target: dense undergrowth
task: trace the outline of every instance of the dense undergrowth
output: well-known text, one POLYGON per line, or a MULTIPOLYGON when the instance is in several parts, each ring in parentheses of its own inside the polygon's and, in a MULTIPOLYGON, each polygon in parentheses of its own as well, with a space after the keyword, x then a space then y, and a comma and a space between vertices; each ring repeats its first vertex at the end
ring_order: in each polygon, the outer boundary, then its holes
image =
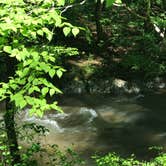
MULTIPOLYGON (((43 148, 37 143, 33 143, 28 149, 24 150, 22 150, 20 163, 13 165, 16 166, 30 166, 28 165, 35 166, 47 166, 45 165, 52 166, 92 166, 86 163, 88 162, 79 156, 80 155, 70 148, 66 149, 65 151, 61 151, 57 145, 48 145, 47 147, 43 148), (52 151, 48 151, 48 150, 48 149, 52 151)), ((94 166, 166 166, 166 153, 160 153, 149 161, 143 161, 137 160, 135 156, 131 154, 131 157, 125 158, 122 157, 115 153, 108 153, 107 155, 103 156, 98 155, 90 156, 88 157, 92 159, 92 161, 94 166)), ((0 142, 0 152, 1 156, 0 161, 0 166, 11 166, 12 160, 7 146, 2 144, 2 142, 0 142)), ((1 135, 1 140, 3 136, 4 137, 5 136, 1 135)))
POLYGON ((136 159, 135 158, 134 156, 128 157, 130 158, 125 158, 121 157, 118 155, 114 153, 110 153, 102 157, 99 156, 95 157, 96 165, 99 166, 165 166, 166 164, 166 154, 164 153, 162 153, 158 156, 154 158, 149 161, 140 161, 136 159))

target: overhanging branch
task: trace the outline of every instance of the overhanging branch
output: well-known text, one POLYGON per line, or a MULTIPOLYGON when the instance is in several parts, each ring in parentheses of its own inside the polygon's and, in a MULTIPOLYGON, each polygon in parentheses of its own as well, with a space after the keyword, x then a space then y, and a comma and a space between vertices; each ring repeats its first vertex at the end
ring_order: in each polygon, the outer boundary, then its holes
MULTIPOLYGON (((86 3, 86 0, 81 1, 80 3, 74 3, 75 4, 67 5, 67 6, 63 7, 63 10, 61 11, 61 14, 67 11, 69 8, 72 8, 76 6, 79 6, 82 5, 86 3)), ((61 9, 62 9, 62 8, 61 9)))

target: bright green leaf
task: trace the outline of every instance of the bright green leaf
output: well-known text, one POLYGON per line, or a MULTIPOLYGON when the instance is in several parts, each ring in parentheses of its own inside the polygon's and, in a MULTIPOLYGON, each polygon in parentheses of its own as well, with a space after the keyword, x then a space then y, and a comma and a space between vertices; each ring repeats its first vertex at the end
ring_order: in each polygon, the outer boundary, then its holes
POLYGON ((53 78, 55 74, 55 70, 54 69, 50 69, 52 70, 49 70, 49 74, 51 78, 53 78))
POLYGON ((20 100, 19 104, 20 102, 20 107, 21 109, 25 107, 27 104, 28 103, 24 100, 20 100))
POLYGON ((44 97, 48 92, 49 90, 47 87, 43 87, 45 88, 42 88, 41 92, 44 97))
POLYGON ((11 53, 12 51, 12 50, 11 46, 4 46, 3 49, 6 53, 11 53))
POLYGON ((42 30, 38 29, 40 30, 37 30, 37 34, 41 36, 43 36, 43 34, 44 34, 42 30))
POLYGON ((55 94, 55 90, 54 89, 50 89, 49 94, 50 92, 50 96, 54 95, 55 94))
POLYGON ((63 73, 62 72, 61 70, 57 70, 57 75, 60 79, 61 78, 63 73))
POLYGON ((43 116, 44 112, 42 110, 38 109, 35 111, 35 115, 39 116, 41 118, 43 116))
POLYGON ((122 2, 122 0, 115 0, 116 3, 121 4, 122 2))
POLYGON ((65 0, 57 0, 58 6, 64 6, 65 4, 65 0))
POLYGON ((70 34, 71 28, 69 27, 64 27, 63 30, 64 35, 67 36, 68 36, 69 32, 70 34))
POLYGON ((72 32, 75 37, 79 32, 79 28, 75 27, 72 29, 72 32))

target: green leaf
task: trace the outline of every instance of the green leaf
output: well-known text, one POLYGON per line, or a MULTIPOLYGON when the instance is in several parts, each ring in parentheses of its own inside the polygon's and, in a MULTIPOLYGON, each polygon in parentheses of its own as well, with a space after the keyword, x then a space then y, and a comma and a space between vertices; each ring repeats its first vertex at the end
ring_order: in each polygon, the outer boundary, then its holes
POLYGON ((69 27, 64 27, 63 30, 64 35, 67 36, 68 36, 69 32, 70 34, 71 28, 69 27))
POLYGON ((34 90, 32 87, 28 89, 28 94, 32 94, 34 90))
POLYGON ((18 87, 18 85, 16 84, 11 84, 10 87, 14 90, 16 90, 18 87))
POLYGON ((48 92, 49 90, 47 87, 43 87, 45 88, 42 88, 41 92, 44 97, 48 92))
POLYGON ((50 92, 50 96, 54 95, 55 93, 55 89, 50 89, 49 94, 50 92))
POLYGON ((19 93, 15 93, 17 94, 13 95, 10 97, 11 101, 17 100, 18 99, 22 99, 22 95, 19 93))
POLYGON ((20 53, 16 55, 16 59, 19 61, 21 61, 21 54, 20 53))
POLYGON ((39 92, 40 92, 40 91, 39 87, 35 86, 34 87, 34 91, 39 92))
POLYGON ((72 32, 75 37, 79 32, 79 28, 75 27, 72 29, 72 32))
POLYGON ((37 32, 38 35, 43 36, 43 34, 44 34, 42 30, 39 29, 37 32))
POLYGON ((48 52, 46 51, 44 51, 40 54, 44 57, 48 55, 48 52))
POLYGON ((52 109, 53 109, 59 112, 63 113, 63 111, 58 105, 57 107, 57 102, 55 102, 51 105, 52 109))
POLYGON ((25 96, 25 98, 27 102, 29 105, 33 105, 34 103, 34 102, 33 98, 29 96, 25 96))
POLYGON ((123 2, 120 0, 115 0, 116 3, 121 4, 123 2))
POLYGON ((20 107, 21 109, 25 107, 27 104, 28 103, 24 100, 20 100, 20 107))
POLYGON ((55 26, 58 27, 60 27, 62 23, 62 21, 60 17, 57 17, 56 20, 55 26))
POLYGON ((51 41, 53 36, 53 35, 52 31, 50 34, 49 32, 46 36, 46 38, 49 40, 47 41, 51 41))
POLYGON ((52 70, 49 70, 49 74, 51 78, 53 78, 55 74, 55 70, 54 69, 50 69, 52 70))
POLYGON ((50 71, 50 67, 49 64, 45 63, 46 62, 42 62, 38 65, 40 65, 40 69, 41 69, 46 72, 46 73, 50 71))
POLYGON ((49 41, 51 41, 53 34, 48 28, 45 27, 43 28, 42 29, 44 33, 45 31, 46 37, 49 41))
POLYGON ((111 7, 116 0, 106 0, 106 7, 111 7))
POLYGON ((5 46, 3 47, 3 51, 5 51, 7 53, 11 53, 12 51, 12 50, 11 46, 5 46))
POLYGON ((21 90, 20 92, 15 94, 16 95, 13 95, 10 97, 11 101, 15 101, 15 103, 16 107, 20 107, 20 103, 24 100, 22 93, 21 95, 21 90))
POLYGON ((61 78, 63 73, 62 72, 61 70, 57 70, 57 75, 60 79, 61 78))
POLYGON ((50 55, 49 59, 51 62, 55 62, 55 57, 51 57, 50 55))
POLYGON ((35 111, 35 115, 39 116, 41 118, 43 116, 44 112, 42 110, 38 109, 35 111))
POLYGON ((39 61, 40 57, 38 52, 34 51, 30 53, 32 54, 30 55, 32 55, 34 60, 37 61, 39 61))
POLYGON ((63 92, 59 89, 55 87, 54 88, 56 92, 57 93, 63 94, 61 93, 63 92))
POLYGON ((64 6, 65 4, 65 0, 57 0, 57 2, 58 4, 56 5, 60 6, 64 6))

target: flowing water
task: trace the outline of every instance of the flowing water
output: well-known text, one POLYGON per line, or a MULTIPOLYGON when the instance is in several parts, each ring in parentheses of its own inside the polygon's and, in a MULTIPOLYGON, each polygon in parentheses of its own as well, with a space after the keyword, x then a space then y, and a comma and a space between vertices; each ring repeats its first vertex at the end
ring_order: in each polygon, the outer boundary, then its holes
POLYGON ((151 154, 146 150, 151 146, 161 146, 166 147, 166 92, 160 92, 162 93, 140 95, 132 97, 123 96, 115 97, 108 95, 72 95, 64 96, 59 99, 59 103, 64 111, 63 115, 52 111, 43 116, 43 118, 29 117, 27 109, 24 114, 18 115, 22 122, 34 122, 38 124, 43 125, 49 129, 49 131, 46 136, 40 137, 40 141, 43 145, 50 144, 58 144, 62 150, 72 145, 73 148, 89 161, 88 157, 98 151, 104 154, 110 151, 114 151, 126 156, 127 155, 134 153, 139 157, 137 158, 145 159, 149 158, 151 154))

